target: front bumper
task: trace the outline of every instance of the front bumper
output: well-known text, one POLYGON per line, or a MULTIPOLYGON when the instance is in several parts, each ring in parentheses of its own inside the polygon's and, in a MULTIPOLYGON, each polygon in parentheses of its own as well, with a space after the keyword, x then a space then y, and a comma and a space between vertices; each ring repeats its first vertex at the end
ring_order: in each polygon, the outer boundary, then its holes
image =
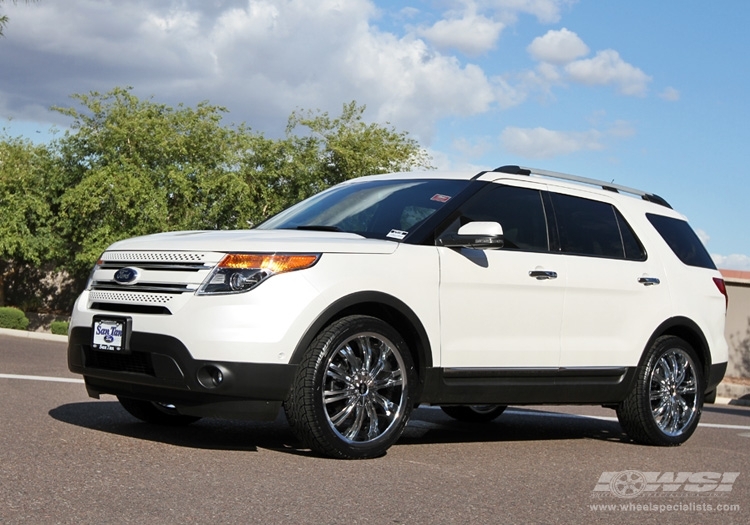
POLYGON ((89 396, 97 398, 104 393, 171 404, 182 414, 195 416, 269 420, 276 417, 282 402, 286 398, 297 371, 297 365, 200 360, 194 359, 181 341, 171 336, 133 331, 130 340, 130 352, 126 354, 94 350, 91 346, 91 327, 73 327, 69 337, 68 365, 71 372, 83 374, 89 396), (221 380, 218 384, 210 379, 209 371, 221 370, 221 380))

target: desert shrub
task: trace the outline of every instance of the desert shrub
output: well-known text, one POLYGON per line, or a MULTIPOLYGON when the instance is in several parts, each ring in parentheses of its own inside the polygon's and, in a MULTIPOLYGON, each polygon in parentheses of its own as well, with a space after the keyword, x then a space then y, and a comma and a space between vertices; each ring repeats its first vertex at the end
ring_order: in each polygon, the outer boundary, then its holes
POLYGON ((29 320, 21 310, 13 307, 0 307, 0 328, 5 328, 21 330, 26 330, 29 324, 29 320))
POLYGON ((59 335, 67 335, 68 331, 69 323, 68 321, 52 321, 50 328, 52 334, 59 335))

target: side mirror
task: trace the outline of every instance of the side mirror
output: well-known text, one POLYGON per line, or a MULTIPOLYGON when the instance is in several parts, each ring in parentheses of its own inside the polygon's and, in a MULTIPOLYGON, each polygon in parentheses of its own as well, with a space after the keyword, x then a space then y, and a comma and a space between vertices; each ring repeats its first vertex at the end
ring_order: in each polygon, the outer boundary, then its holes
POLYGON ((436 245, 452 248, 466 248, 485 249, 502 248, 504 243, 502 226, 498 222, 475 221, 466 224, 460 227, 457 233, 446 233, 440 236, 436 241, 436 245))

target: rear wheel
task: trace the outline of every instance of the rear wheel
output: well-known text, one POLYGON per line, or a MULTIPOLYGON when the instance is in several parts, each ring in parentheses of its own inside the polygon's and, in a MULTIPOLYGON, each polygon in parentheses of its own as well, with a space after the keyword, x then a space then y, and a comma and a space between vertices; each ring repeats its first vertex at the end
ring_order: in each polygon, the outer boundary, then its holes
POLYGON ((117 396, 120 403, 126 411, 139 420, 149 423, 170 426, 181 426, 190 424, 201 419, 200 417, 190 416, 179 414, 175 408, 169 404, 140 400, 121 396, 117 396))
POLYGON ((440 406, 444 413, 459 421, 468 422, 489 422, 497 418, 504 412, 507 407, 503 405, 454 405, 440 406))
POLYGON ((674 336, 664 336, 657 339, 647 353, 643 364, 638 367, 636 384, 628 396, 617 408, 617 415, 622 427, 634 441, 648 445, 671 446, 680 445, 690 437, 697 427, 702 409, 704 385, 698 358, 694 350, 686 341, 674 336))
POLYGON ((360 459, 380 456, 399 438, 412 410, 411 388, 415 373, 411 356, 402 338, 391 326, 377 318, 365 316, 349 316, 333 323, 317 336, 308 349, 284 406, 287 417, 296 435, 315 452, 339 458, 360 459))

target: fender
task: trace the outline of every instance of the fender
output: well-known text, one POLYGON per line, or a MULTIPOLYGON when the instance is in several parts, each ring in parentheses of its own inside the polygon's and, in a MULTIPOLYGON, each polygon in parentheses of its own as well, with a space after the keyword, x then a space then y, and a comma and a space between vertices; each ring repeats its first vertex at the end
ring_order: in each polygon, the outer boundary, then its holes
POLYGON ((362 291, 345 296, 330 304, 315 320, 308 328, 296 347, 290 360, 290 364, 299 364, 306 350, 318 334, 328 325, 332 322, 348 315, 358 314, 371 315, 382 319, 392 325, 401 335, 415 353, 414 358, 420 372, 420 378, 424 377, 423 371, 427 368, 432 367, 433 362, 431 348, 426 330, 413 310, 402 301, 391 295, 376 291, 362 291))
POLYGON ((708 343, 703 332, 695 322, 688 318, 680 316, 676 316, 668 319, 661 323, 655 330, 647 342, 643 350, 641 359, 638 366, 642 366, 647 350, 653 345, 657 338, 663 335, 674 335, 683 339, 692 346, 702 361, 704 379, 708 382, 712 365, 710 352, 708 343))

